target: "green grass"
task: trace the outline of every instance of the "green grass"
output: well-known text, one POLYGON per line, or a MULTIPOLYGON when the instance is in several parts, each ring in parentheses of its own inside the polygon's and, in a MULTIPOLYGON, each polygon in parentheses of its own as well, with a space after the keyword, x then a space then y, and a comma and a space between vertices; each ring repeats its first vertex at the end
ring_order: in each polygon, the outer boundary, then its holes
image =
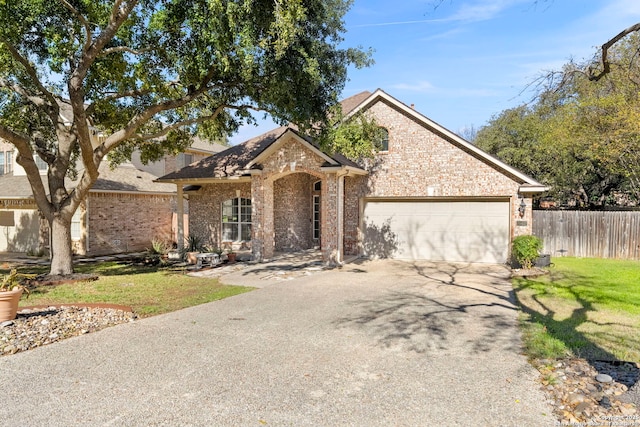
MULTIPOLYGON (((165 313, 225 298, 252 290, 254 288, 222 285, 217 279, 187 276, 181 271, 175 271, 165 268, 135 266, 113 262, 81 265, 76 267, 77 273, 94 273, 100 276, 96 281, 78 282, 67 284, 40 286, 31 290, 28 298, 23 297, 20 306, 83 303, 109 303, 130 306, 139 316, 144 317, 165 313)), ((20 272, 47 273, 45 268, 21 267, 20 272)), ((7 270, 0 270, 4 274, 7 270)))
POLYGON ((623 360, 640 362, 640 261, 570 258, 554 258, 549 275, 532 278, 513 278, 516 295, 523 311, 521 321, 526 350, 530 358, 556 358, 570 356, 598 359, 623 360))

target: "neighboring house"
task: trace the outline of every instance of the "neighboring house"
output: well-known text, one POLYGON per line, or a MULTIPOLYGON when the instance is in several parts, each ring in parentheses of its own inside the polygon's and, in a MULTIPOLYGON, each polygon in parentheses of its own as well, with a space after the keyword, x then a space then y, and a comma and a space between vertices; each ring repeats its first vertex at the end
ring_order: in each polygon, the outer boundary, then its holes
POLYGON ((157 177, 176 171, 195 162, 199 161, 215 153, 225 150, 228 146, 217 143, 205 141, 200 138, 196 137, 190 147, 183 152, 176 155, 166 155, 160 160, 155 162, 151 162, 145 165, 141 161, 139 152, 135 151, 132 156, 131 163, 138 169, 148 172, 157 177))
MULTIPOLYGON (((322 152, 314 141, 290 127, 281 127, 164 176, 157 182, 177 184, 179 210, 183 193, 188 195, 190 205, 189 230, 217 247, 250 247, 256 260, 270 259, 278 251, 292 251, 320 247, 325 261, 331 263, 343 262, 345 256, 392 257, 410 259, 503 263, 509 258, 511 240, 516 236, 531 233, 532 196, 547 190, 542 184, 489 155, 381 90, 374 93, 365 92, 342 101, 343 111, 348 115, 362 112, 373 117, 388 135, 383 148, 375 157, 358 164, 338 154, 332 155, 322 152)), ((179 223, 179 235, 184 227, 179 223)))
MULTIPOLYGON (((176 194, 175 187, 169 184, 159 185, 153 182, 158 176, 185 166, 179 162, 202 159, 226 147, 197 140, 192 148, 178 155, 167 155, 160 161, 144 166, 139 160, 139 155, 135 153, 131 163, 127 163, 112 169, 104 161, 99 168, 100 176, 91 189, 87 198, 77 210, 72 220, 72 241, 74 252, 83 255, 100 255, 143 250, 150 247, 153 237, 175 242, 177 231, 176 194)), ((14 152, 12 144, 0 142, 0 150, 5 160, 5 172, 11 167, 10 173, 0 174, 0 252, 34 252, 49 247, 48 224, 40 215, 32 195, 32 191, 24 171, 19 165, 13 165, 14 152)), ((46 181, 47 164, 36 158, 45 187, 49 188, 46 181)))

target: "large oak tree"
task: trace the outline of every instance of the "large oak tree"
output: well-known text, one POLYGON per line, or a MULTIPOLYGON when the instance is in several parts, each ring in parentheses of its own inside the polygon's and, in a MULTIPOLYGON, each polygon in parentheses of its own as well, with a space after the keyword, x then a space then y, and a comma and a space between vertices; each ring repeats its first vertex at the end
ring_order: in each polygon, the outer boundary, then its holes
POLYGON ((14 145, 18 152, 16 161, 25 169, 38 207, 49 223, 52 245, 51 275, 73 273, 69 223, 73 214, 97 178, 99 165, 108 158, 113 163, 127 159, 135 148, 141 150, 143 158, 151 161, 166 152, 185 149, 195 132, 210 137, 228 135, 252 120, 251 111, 269 112, 277 121, 316 126, 327 122, 327 115, 345 84, 348 66, 366 66, 371 56, 358 48, 342 48, 343 17, 352 1, 346 0, 0 0, 0 137, 14 145), (35 154, 48 164, 47 187, 39 175, 35 154), (68 184, 77 170, 77 184, 68 184), (105 135, 96 144, 95 133, 105 135))

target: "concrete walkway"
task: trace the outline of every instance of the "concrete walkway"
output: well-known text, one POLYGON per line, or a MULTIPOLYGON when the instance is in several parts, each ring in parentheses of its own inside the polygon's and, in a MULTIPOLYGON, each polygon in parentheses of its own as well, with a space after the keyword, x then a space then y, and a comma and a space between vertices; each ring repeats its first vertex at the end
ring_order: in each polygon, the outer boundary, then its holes
MULTIPOLYGON (((553 426, 553 417, 535 380, 536 374, 520 353, 520 339, 505 268, 379 261, 348 265, 340 269, 317 272, 290 280, 272 281, 261 289, 212 303, 119 326, 0 359, 1 418, 6 426, 72 425, 333 426, 553 426)), ((247 284, 258 276, 236 272, 247 284)))

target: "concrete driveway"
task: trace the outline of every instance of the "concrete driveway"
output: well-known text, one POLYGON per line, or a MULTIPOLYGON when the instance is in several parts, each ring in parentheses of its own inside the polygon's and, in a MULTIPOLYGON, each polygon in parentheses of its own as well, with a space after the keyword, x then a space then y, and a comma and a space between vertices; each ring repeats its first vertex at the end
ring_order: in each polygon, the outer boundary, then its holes
MULTIPOLYGON (((348 265, 341 269, 319 272, 285 281, 274 281, 260 289, 228 299, 116 327, 0 359, 2 425, 100 425, 343 426, 542 426, 555 424, 551 412, 535 382, 536 374, 520 353, 520 342, 507 271, 501 267, 376 261, 348 265)), ((223 280, 256 281, 259 273, 247 271, 230 274, 223 280)))

